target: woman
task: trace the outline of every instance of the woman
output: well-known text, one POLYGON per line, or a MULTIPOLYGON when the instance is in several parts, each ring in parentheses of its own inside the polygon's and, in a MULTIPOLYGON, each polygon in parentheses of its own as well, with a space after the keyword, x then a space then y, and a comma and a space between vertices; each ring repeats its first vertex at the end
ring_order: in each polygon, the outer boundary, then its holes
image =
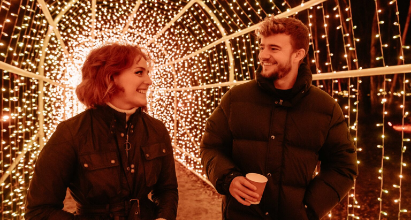
POLYGON ((38 158, 27 196, 27 206, 26 219, 135 219, 147 220, 160 219, 172 220, 176 218, 178 199, 177 183, 172 149, 169 135, 163 123, 147 115, 143 110, 147 104, 146 93, 152 82, 148 75, 150 58, 137 46, 110 44, 91 51, 82 68, 82 81, 75 91, 79 100, 87 106, 86 111, 60 124, 40 154, 38 158), (72 214, 62 210, 67 186, 77 203, 76 213, 72 214))

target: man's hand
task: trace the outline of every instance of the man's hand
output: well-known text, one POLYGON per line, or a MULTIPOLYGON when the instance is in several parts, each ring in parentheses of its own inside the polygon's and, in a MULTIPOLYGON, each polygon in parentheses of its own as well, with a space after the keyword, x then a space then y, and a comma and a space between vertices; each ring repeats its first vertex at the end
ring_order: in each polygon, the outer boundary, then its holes
POLYGON ((240 203, 247 206, 251 206, 251 203, 247 201, 257 202, 259 199, 259 194, 255 192, 257 189, 255 186, 244 177, 242 176, 238 176, 233 179, 230 185, 229 190, 230 194, 240 203))

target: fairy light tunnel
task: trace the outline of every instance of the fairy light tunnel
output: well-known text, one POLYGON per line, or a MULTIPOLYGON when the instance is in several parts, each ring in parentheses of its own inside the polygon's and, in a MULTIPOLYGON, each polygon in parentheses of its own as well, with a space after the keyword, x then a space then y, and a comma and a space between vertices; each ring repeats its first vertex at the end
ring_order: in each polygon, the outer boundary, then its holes
MULTIPOLYGON (((378 45, 371 56, 372 66, 362 67, 368 60, 361 60, 359 55, 369 42, 360 35, 356 25, 359 11, 352 7, 352 0, 330 1, 323 0, 295 1, 230 0, 226 1, 206 0, 139 0, 135 1, 119 0, 74 0, 68 1, 36 0, 0 0, 0 30, 1 114, 0 188, 2 219, 24 219, 24 200, 37 156, 59 122, 75 115, 84 110, 74 94, 74 88, 81 80, 80 67, 91 49, 106 42, 123 42, 141 45, 150 53, 156 64, 151 74, 153 82, 149 96, 149 113, 164 122, 169 130, 175 152, 175 159, 206 181, 199 158, 199 145, 206 121, 226 91, 231 87, 253 79, 258 61, 258 41, 253 33, 257 24, 267 16, 294 16, 306 23, 310 30, 310 50, 305 62, 309 63, 313 72, 313 83, 331 94, 342 107, 353 137, 358 148, 360 175, 364 165, 361 161, 363 152, 371 148, 379 148, 381 161, 377 167, 373 167, 378 194, 373 195, 380 209, 368 215, 382 220, 393 216, 399 219, 411 218, 410 170, 407 164, 410 157, 407 151, 411 136, 406 129, 411 99, 410 87, 411 53, 401 32, 398 1, 369 1, 378 22, 372 27, 377 30, 372 42, 378 45), (376 125, 378 132, 373 135, 380 143, 371 147, 359 139, 360 115, 359 108, 363 77, 383 75, 376 95, 380 103, 381 115, 376 125), (393 114, 400 115, 401 120, 397 124, 400 136, 395 147, 387 143, 387 130, 392 124, 386 122, 386 117, 393 114), (388 152, 394 152, 396 171, 394 175, 383 173, 390 158, 388 152), (391 21, 397 29, 387 31, 384 20, 391 21), (388 108, 389 99, 393 102, 394 108, 388 108), (394 87, 394 82, 400 82, 400 86, 394 87)), ((327 218, 333 219, 335 213, 348 219, 363 219, 361 197, 356 186, 364 183, 357 180, 356 185, 342 202, 342 207, 330 213, 327 218)))

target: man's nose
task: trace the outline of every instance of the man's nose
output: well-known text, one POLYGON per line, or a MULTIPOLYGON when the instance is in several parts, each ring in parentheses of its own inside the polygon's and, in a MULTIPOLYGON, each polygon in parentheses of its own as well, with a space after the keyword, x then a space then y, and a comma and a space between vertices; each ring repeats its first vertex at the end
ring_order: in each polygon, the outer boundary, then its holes
POLYGON ((269 55, 263 48, 261 51, 260 49, 259 58, 261 60, 269 59, 269 55))

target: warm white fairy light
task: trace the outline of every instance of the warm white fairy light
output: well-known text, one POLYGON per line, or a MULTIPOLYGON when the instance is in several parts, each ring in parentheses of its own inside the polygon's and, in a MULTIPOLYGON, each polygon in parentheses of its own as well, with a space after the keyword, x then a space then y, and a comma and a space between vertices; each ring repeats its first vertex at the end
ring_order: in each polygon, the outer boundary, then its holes
MULTIPOLYGON (((384 171, 385 148, 384 150, 385 144, 385 126, 384 122, 386 114, 382 114, 382 121, 381 125, 382 129, 381 141, 382 139, 381 156, 381 167, 379 170, 380 175, 379 176, 379 180, 381 181, 380 186, 380 195, 378 199, 380 204, 379 219, 381 219, 383 215, 387 216, 388 214, 387 212, 383 210, 383 201, 384 191, 387 195, 388 194, 388 190, 384 189, 384 174, 383 169, 384 171)), ((376 58, 377 61, 381 60, 382 61, 382 65, 385 66, 384 51, 383 49, 384 45, 382 41, 381 36, 380 25, 382 24, 380 21, 380 14, 382 11, 378 8, 380 7, 376 1, 375 3, 376 17, 377 19, 378 33, 375 37, 379 39, 380 46, 380 50, 381 56, 376 58)), ((382 96, 382 101, 381 101, 383 112, 385 112, 386 104, 386 85, 387 79, 386 81, 386 76, 384 76, 383 87, 380 91, 382 96)))
MULTIPOLYGON (((38 146, 36 142, 29 144, 32 137, 35 137, 38 129, 37 109, 38 91, 38 81, 19 76, 13 73, 1 70, 1 97, 2 114, 1 129, 1 144, 0 161, 2 182, 0 191, 2 203, 1 203, 2 217, 12 216, 17 217, 25 212, 21 208, 24 201, 24 197, 32 169, 33 164, 32 160, 17 160, 15 159, 23 157, 29 158, 37 155, 36 150, 38 146), (14 167, 10 173, 9 169, 14 167)), ((1 31, 0 60, 7 62, 23 70, 36 73, 38 64, 38 54, 36 52, 41 44, 46 31, 40 31, 43 27, 44 19, 34 15, 40 13, 39 8, 35 6, 35 2, 27 2, 19 6, 20 13, 16 11, 16 7, 12 8, 10 3, 6 1, 2 1, 0 11, 1 14, 7 12, 5 22, 0 25, 1 31), (10 27, 11 24, 15 28, 13 33, 5 33, 5 27, 10 27), (25 14, 24 19, 19 20, 17 19, 21 14, 25 14), (33 32, 28 32, 31 30, 40 30, 33 32)))
MULTIPOLYGON (((397 93, 400 98, 402 95, 402 104, 399 106, 402 110, 402 116, 401 125, 403 129, 401 129, 401 146, 400 150, 401 154, 400 165, 400 171, 399 186, 398 188, 399 192, 399 196, 396 200, 398 204, 398 219, 400 219, 402 214, 408 212, 408 210, 403 208, 403 205, 407 205, 406 203, 402 203, 402 195, 403 197, 402 190, 403 170, 406 165, 404 161, 404 154, 406 150, 405 144, 410 143, 410 138, 406 138, 406 134, 404 132, 405 123, 405 119, 408 115, 407 108, 405 108, 406 98, 406 84, 405 84, 408 80, 405 73, 401 75, 403 75, 402 79, 404 83, 402 83, 401 88, 401 92, 397 93)), ((400 54, 399 59, 397 64, 404 64, 404 49, 407 49, 407 47, 403 45, 406 39, 402 39, 401 30, 399 23, 399 17, 398 2, 395 0, 389 2, 389 5, 395 3, 396 19, 398 20, 394 22, 394 25, 398 26, 398 34, 393 37, 395 39, 397 35, 400 46, 400 54)), ((404 208, 410 208, 409 204, 404 208)))
MULTIPOLYGON (((292 6, 286 1, 276 6, 271 0, 263 9, 261 1, 242 1, 228 0, 225 5, 215 1, 203 0, 215 16, 211 15, 199 4, 195 3, 168 29, 150 44, 146 47, 155 61, 155 70, 151 73, 153 83, 149 106, 150 113, 164 122, 170 131, 172 142, 178 148, 175 152, 176 158, 192 170, 204 176, 199 160, 199 145, 206 121, 220 101, 228 87, 219 87, 182 91, 160 90, 162 89, 192 87, 229 81, 230 61, 226 43, 221 43, 189 59, 167 66, 163 65, 188 55, 223 37, 215 19, 219 20, 227 35, 254 25, 270 14, 278 14, 282 11, 289 11, 292 6)), ((80 82, 79 71, 85 57, 92 48, 108 41, 120 41, 144 45, 158 33, 188 3, 183 1, 143 0, 127 31, 123 33, 124 28, 135 5, 135 1, 118 0, 97 1, 96 15, 95 40, 91 35, 91 1, 76 1, 57 25, 73 61, 64 54, 56 36, 52 33, 45 54, 44 70, 45 76, 73 88, 80 82)), ((2 75, 2 95, 3 107, 1 121, 2 138, 1 171, 6 172, 11 160, 17 156, 24 148, 28 148, 26 158, 22 160, 10 174, 8 180, 1 184, 3 217, 8 218, 25 214, 23 200, 39 148, 37 140, 30 145, 27 141, 38 132, 37 111, 38 81, 15 76, 3 70, 2 75), (19 142, 23 141, 26 145, 19 146, 19 142)), ((38 72, 39 54, 35 52, 43 46, 48 24, 35 1, 29 1, 26 5, 22 5, 19 14, 25 13, 22 24, 16 24, 15 16, 7 16, 5 23, 0 24, 0 29, 6 24, 13 23, 20 35, 13 33, 3 33, 11 39, 17 39, 18 43, 0 42, 0 58, 4 58, 9 63, 31 72, 38 72)), ((355 43, 360 40, 354 37, 352 19, 336 11, 328 11, 321 7, 313 7, 314 10, 322 11, 323 24, 314 24, 325 29, 318 37, 320 44, 326 44, 327 50, 314 50, 316 55, 327 54, 326 58, 308 57, 320 72, 332 72, 336 69, 357 69, 358 61, 355 52, 355 43), (341 31, 344 39, 352 38, 351 42, 343 42, 345 53, 333 55, 330 50, 328 39, 329 31, 335 28, 341 31), (341 24, 336 27, 329 21, 332 17, 348 25, 348 30, 341 24), (348 63, 341 67, 334 64, 339 62, 348 63)), ((72 89, 45 84, 45 123, 46 139, 54 131, 57 123, 85 109, 78 103, 72 89)), ((234 81, 240 81, 253 79, 258 61, 258 42, 252 33, 229 39, 235 62, 234 81)), ((332 80, 331 92, 336 100, 342 105, 351 130, 356 133, 358 129, 358 100, 359 80, 354 84, 348 83, 347 88, 340 88, 342 80, 332 80)), ((64 9, 66 2, 54 1, 47 6, 53 18, 64 9)), ((355 210, 360 207, 355 198, 355 191, 350 191, 348 208, 355 210)), ((401 206, 401 199, 396 199, 400 213, 406 213, 410 208, 401 206)), ((409 92, 404 89, 395 95, 404 99, 409 92)), ((353 211, 347 214, 349 218, 360 219, 353 211)), ((2 9, 11 7, 7 1, 2 1, 2 9)), ((401 180, 405 178, 405 174, 400 174, 398 189, 401 189, 401 180)), ((350 7, 343 7, 343 13, 351 13, 350 7)), ((391 38, 395 40, 401 39, 401 35, 396 34, 391 38)), ((389 189, 382 189, 381 192, 388 195, 389 189)), ((383 88, 380 93, 383 97, 387 91, 383 88)), ((401 110, 407 111, 404 100, 401 110)), ((403 160, 400 166, 406 168, 406 164, 403 160)), ((410 141, 405 136, 403 144, 410 141)), ((406 59, 402 53, 398 59, 406 59)), ((406 151, 406 146, 402 146, 402 153, 406 151)), ((381 196, 380 201, 386 201, 385 197, 381 196)), ((380 56, 379 61, 383 60, 385 56, 380 56)), ((384 161, 389 158, 383 154, 384 161)), ((410 46, 401 46, 406 50, 410 46)), ((404 73, 404 82, 408 80, 404 73)), ((380 146, 383 150, 384 142, 380 146)))
MULTIPOLYGON (((384 76, 383 88, 380 91, 379 96, 382 96, 383 112, 383 122, 384 120, 384 116, 390 114, 385 107, 386 103, 392 103, 392 99, 399 96, 400 100, 399 108, 402 116, 401 125, 393 125, 389 122, 388 125, 401 133, 402 138, 400 150, 401 159, 400 160, 400 173, 398 177, 398 184, 393 185, 394 189, 399 190, 399 197, 391 198, 388 194, 384 196, 385 200, 384 201, 382 192, 388 192, 384 183, 383 173, 382 171, 380 176, 381 184, 381 190, 379 202, 380 202, 380 211, 379 218, 381 219, 383 215, 392 215, 395 213, 389 213, 388 211, 382 210, 384 205, 393 201, 398 204, 398 212, 397 216, 399 220, 403 214, 407 212, 407 209, 402 209, 403 205, 407 205, 402 200, 402 182, 404 177, 403 172, 403 163, 405 150, 404 147, 407 142, 405 136, 407 136, 403 129, 395 129, 401 126, 404 128, 406 119, 408 115, 406 109, 404 108, 406 101, 406 94, 410 93, 406 91, 407 87, 405 83, 409 82, 408 78, 406 74, 402 74, 402 79, 398 77, 403 82, 400 86, 400 91, 398 92, 394 91, 395 83, 397 79, 397 75, 392 79, 384 76), (391 82, 391 89, 386 90, 391 82), (387 95, 392 95, 390 99, 386 98, 387 95)), ((375 58, 385 66, 386 66, 386 60, 385 60, 384 52, 389 44, 399 45, 399 52, 397 65, 404 64, 404 49, 407 49, 407 46, 404 46, 401 37, 401 30, 398 24, 399 20, 399 13, 396 1, 392 1, 387 5, 378 5, 375 1, 378 23, 378 28, 379 32, 378 36, 380 44, 381 56, 375 58), (396 18, 393 25, 398 26, 398 31, 395 30, 392 34, 392 36, 381 33, 380 28, 387 24, 384 22, 380 21, 382 16, 388 17, 389 16, 387 12, 390 7, 394 7, 396 18), (384 10, 379 9, 384 7, 384 10)), ((384 142, 385 138, 384 131, 384 123, 382 123, 383 132, 382 137, 383 144, 382 147, 381 166, 380 170, 383 170, 384 160, 388 160, 390 158, 384 155, 384 142)), ((390 180, 391 182, 396 180, 390 180)))
MULTIPOLYGON (((349 0, 345 8, 345 16, 346 18, 343 22, 342 17, 340 4, 338 8, 340 13, 340 20, 342 37, 344 40, 344 47, 345 55, 349 54, 350 56, 345 56, 348 70, 355 69, 359 69, 356 47, 355 28, 352 18, 351 0, 349 0), (344 34, 344 27, 348 26, 347 30, 345 30, 346 34, 344 34)), ((355 79, 348 78, 348 82, 349 88, 347 88, 348 107, 347 120, 348 125, 350 128, 350 132, 354 140, 354 144, 358 149, 358 125, 359 113, 358 109, 359 105, 359 92, 361 80, 358 77, 355 79)), ((360 217, 356 215, 355 209, 360 207, 356 198, 356 189, 357 181, 355 180, 353 186, 351 190, 351 196, 347 198, 347 215, 355 219, 360 219, 360 217)), ((362 152, 359 148, 357 152, 362 152)), ((360 162, 358 159, 358 165, 360 162)))
MULTIPOLYGON (((341 5, 338 1, 331 12, 337 13, 332 17, 325 9, 325 6, 330 7, 328 2, 311 8, 308 12, 308 18, 310 33, 310 44, 313 48, 312 52, 312 63, 315 64, 317 74, 318 73, 325 72, 320 69, 324 68, 326 72, 333 72, 333 62, 340 59, 333 54, 330 49, 329 34, 329 28, 333 26, 329 22, 329 18, 334 18, 337 20, 333 22, 333 24, 337 23, 336 30, 341 32, 343 43, 343 56, 346 64, 339 67, 343 69, 358 69, 358 65, 352 63, 358 60, 356 56, 355 45, 349 42, 355 42, 351 17, 350 2, 344 10, 344 15, 340 9, 341 5), (325 51, 320 50, 318 45, 325 45, 325 51), (316 26, 316 32, 313 32, 313 26, 314 22, 316 26), (318 23, 321 14, 323 23, 318 23), (321 55, 323 53, 327 56, 321 55)), ((331 94, 339 104, 343 107, 345 116, 346 119, 355 143, 357 146, 358 116, 358 106, 359 102, 358 97, 359 79, 354 80, 348 79, 347 87, 345 88, 340 85, 344 84, 339 80, 333 80, 331 84, 331 94)), ((355 215, 355 208, 359 207, 358 202, 355 196, 355 187, 356 183, 355 182, 350 194, 353 196, 347 196, 347 218, 351 217, 356 219, 360 217, 355 215)), ((322 89, 329 90, 328 86, 323 84, 323 81, 316 81, 317 86, 322 89)), ((332 218, 332 213, 330 213, 328 217, 332 218)))

